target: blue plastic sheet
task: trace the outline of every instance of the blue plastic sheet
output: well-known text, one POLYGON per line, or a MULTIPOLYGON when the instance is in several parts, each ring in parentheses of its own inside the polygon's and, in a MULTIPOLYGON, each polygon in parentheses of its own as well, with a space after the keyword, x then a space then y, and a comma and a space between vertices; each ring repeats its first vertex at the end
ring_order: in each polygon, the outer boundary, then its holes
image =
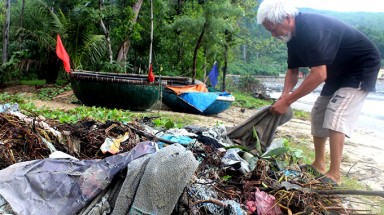
POLYGON ((202 112, 208 108, 211 104, 215 102, 218 96, 218 94, 217 93, 203 92, 189 92, 187 93, 183 93, 179 95, 179 97, 190 105, 194 107, 201 112, 202 112))

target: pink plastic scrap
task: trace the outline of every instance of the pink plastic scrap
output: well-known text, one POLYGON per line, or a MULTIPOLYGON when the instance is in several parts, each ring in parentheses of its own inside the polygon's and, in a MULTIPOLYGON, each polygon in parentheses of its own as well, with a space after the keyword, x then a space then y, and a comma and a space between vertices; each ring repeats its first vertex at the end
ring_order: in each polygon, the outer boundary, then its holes
POLYGON ((283 214, 279 207, 275 200, 275 197, 264 192, 258 190, 260 189, 256 188, 257 189, 255 193, 255 201, 248 201, 246 204, 249 213, 254 213, 257 209, 257 214, 260 215, 279 215, 283 214))

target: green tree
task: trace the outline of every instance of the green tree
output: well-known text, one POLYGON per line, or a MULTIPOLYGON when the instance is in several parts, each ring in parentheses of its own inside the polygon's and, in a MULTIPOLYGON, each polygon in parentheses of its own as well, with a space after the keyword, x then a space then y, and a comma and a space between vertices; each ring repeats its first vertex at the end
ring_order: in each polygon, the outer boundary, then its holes
POLYGON ((228 38, 233 38, 232 35, 238 31, 238 20, 242 18, 245 14, 242 3, 245 1, 236 1, 221 0, 217 1, 179 1, 176 3, 169 1, 167 7, 164 7, 162 23, 159 23, 155 36, 159 39, 155 51, 157 50, 157 57, 165 69, 168 74, 184 75, 192 77, 196 77, 203 80, 207 64, 213 65, 215 61, 223 61, 225 45, 232 46, 235 39, 228 41, 228 38))

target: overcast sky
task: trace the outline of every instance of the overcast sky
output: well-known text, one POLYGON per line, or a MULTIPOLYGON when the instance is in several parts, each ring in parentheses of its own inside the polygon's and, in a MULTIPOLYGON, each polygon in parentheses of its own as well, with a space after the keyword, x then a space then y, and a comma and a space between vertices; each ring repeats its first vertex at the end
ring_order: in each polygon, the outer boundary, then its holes
POLYGON ((351 11, 378 12, 384 12, 384 0, 290 0, 299 8, 304 7, 325 10, 339 11, 343 11, 347 12, 351 11))

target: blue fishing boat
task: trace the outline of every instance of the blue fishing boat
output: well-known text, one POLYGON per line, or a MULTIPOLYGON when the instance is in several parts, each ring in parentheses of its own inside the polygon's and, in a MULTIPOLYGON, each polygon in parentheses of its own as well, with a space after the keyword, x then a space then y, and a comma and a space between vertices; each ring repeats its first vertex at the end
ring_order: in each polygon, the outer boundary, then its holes
POLYGON ((193 85, 166 85, 162 93, 162 102, 167 106, 173 111, 189 113, 205 115, 215 115, 220 113, 228 109, 235 100, 235 97, 231 94, 227 92, 217 92, 209 91, 206 87, 205 90, 200 90, 206 86, 202 83, 198 83, 193 85))

